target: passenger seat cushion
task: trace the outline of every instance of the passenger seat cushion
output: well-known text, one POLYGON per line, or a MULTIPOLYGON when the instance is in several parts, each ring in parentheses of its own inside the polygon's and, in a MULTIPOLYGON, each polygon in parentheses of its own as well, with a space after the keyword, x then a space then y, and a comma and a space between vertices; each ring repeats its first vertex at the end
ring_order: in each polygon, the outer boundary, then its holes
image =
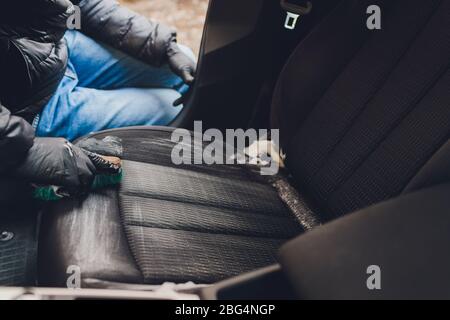
MULTIPOLYGON (((124 271, 131 276, 124 277, 122 281, 155 284, 167 281, 178 282, 193 281, 199 283, 209 283, 274 263, 276 250, 287 240, 294 237, 304 231, 298 221, 280 199, 276 190, 253 167, 222 165, 185 165, 175 166, 169 157, 174 144, 170 139, 172 130, 165 128, 134 128, 114 130, 94 135, 98 139, 111 134, 122 139, 124 150, 124 180, 119 188, 110 191, 109 202, 102 205, 119 214, 121 231, 126 235, 126 243, 133 258, 129 265, 130 270, 134 264, 143 278, 124 271)), ((94 212, 88 213, 82 211, 90 209, 84 205, 92 198, 98 198, 100 194, 93 194, 83 201, 71 200, 52 206, 52 213, 47 215, 44 224, 53 226, 56 231, 50 231, 51 237, 45 236, 43 251, 59 254, 52 243, 72 232, 67 224, 54 222, 76 215, 98 215, 94 212), (78 201, 82 208, 75 206, 69 209, 68 203, 78 201)), ((81 249, 74 248, 74 253, 66 254, 60 264, 85 263, 76 257, 82 254, 83 242, 89 241, 91 247, 110 249, 96 241, 115 241, 101 236, 111 224, 96 224, 98 237, 88 238, 89 231, 77 234, 81 249)), ((105 280, 105 272, 100 269, 89 273, 88 277, 105 280)), ((76 229, 93 230, 80 220, 76 229)), ((86 223, 91 221, 86 217, 86 223)))

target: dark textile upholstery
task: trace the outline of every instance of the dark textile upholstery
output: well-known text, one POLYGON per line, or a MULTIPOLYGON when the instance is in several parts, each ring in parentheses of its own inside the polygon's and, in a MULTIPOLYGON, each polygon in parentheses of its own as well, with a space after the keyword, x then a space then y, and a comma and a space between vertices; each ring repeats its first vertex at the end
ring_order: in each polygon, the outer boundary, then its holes
POLYGON ((170 154, 173 144, 170 140, 170 132, 145 130, 142 134, 135 134, 130 138, 124 138, 118 130, 113 134, 123 138, 125 159, 139 159, 134 150, 140 150, 144 155, 153 154, 149 159, 145 156, 139 160, 145 162, 128 161, 124 163, 125 178, 119 192, 119 203, 121 215, 130 244, 131 249, 147 283, 158 283, 161 279, 178 282, 189 280, 203 283, 215 281, 275 262, 274 253, 285 240, 294 237, 302 231, 299 224, 283 204, 272 186, 262 183, 260 176, 243 167, 225 166, 198 166, 170 167, 170 154))
MULTIPOLYGON (((171 161, 172 144, 169 129, 141 128, 116 130, 97 134, 98 139, 109 134, 123 138, 125 156, 125 178, 121 186, 106 203, 120 216, 120 231, 124 232, 129 249, 142 277, 119 276, 132 274, 117 267, 115 280, 152 283, 193 281, 207 283, 271 264, 280 245, 309 227, 408 192, 444 182, 450 159, 446 147, 450 137, 450 0, 431 0, 426 3, 418 0, 345 0, 297 47, 282 72, 274 96, 272 117, 273 127, 280 128, 282 146, 287 156, 286 164, 299 197, 284 183, 280 185, 262 177, 250 166, 173 165, 171 161), (368 30, 366 26, 366 8, 374 3, 382 7, 382 30, 368 30), (287 189, 288 195, 277 194, 287 189), (312 219, 303 216, 315 214, 312 219)), ((44 225, 52 227, 41 247, 45 257, 58 256, 60 265, 86 262, 84 250, 90 250, 85 241, 102 243, 101 232, 112 234, 108 225, 87 226, 92 220, 75 221, 73 215, 86 211, 78 206, 66 206, 70 201, 52 207, 53 215, 45 216, 44 225), (60 219, 67 219, 69 225, 75 225, 82 245, 78 248, 74 239, 70 250, 61 251, 53 245, 72 231, 60 219), (86 238, 82 231, 84 227, 90 232, 86 238), (96 227, 100 235, 94 236, 96 227)), ((109 262, 107 272, 98 267, 87 275, 92 278, 111 279, 114 264, 109 262)), ((101 245, 96 252, 106 258, 110 248, 101 245)), ((84 201, 93 201, 94 194, 84 201)))
POLYGON ((129 248, 128 242, 121 222, 118 204, 118 196, 116 190, 106 190, 94 193, 85 199, 73 199, 69 201, 64 201, 50 207, 43 215, 39 243, 38 283, 43 286, 67 287, 66 282, 70 274, 66 273, 72 265, 81 272, 82 287, 85 281, 92 279, 130 283, 138 283, 143 281, 141 273, 135 263, 129 248))
POLYGON ((431 159, 423 166, 416 176, 412 179, 403 192, 404 193, 408 193, 425 188, 440 184, 448 183, 450 180, 450 139, 439 151, 435 153, 431 159))
POLYGON ((418 171, 449 138, 450 130, 450 109, 447 104, 450 99, 450 2, 438 0, 428 2, 399 0, 395 1, 378 1, 383 13, 382 30, 369 31, 364 23, 359 20, 370 1, 343 1, 336 13, 327 20, 300 45, 287 64, 274 99, 274 125, 280 127, 283 135, 283 146, 287 155, 287 165, 299 184, 314 200, 328 220, 398 195, 418 171))
POLYGON ((153 282, 162 279, 173 281, 193 280, 199 282, 210 282, 275 262, 273 254, 286 238, 293 237, 302 230, 278 198, 276 193, 270 186, 251 181, 232 179, 178 169, 171 169, 139 163, 128 162, 123 166, 126 174, 120 193, 120 205, 122 217, 132 250, 146 280, 153 282))
MULTIPOLYGON (((43 254, 50 259, 59 255, 61 248, 54 248, 53 243, 64 243, 64 255, 57 259, 58 270, 45 264, 41 269, 41 281, 47 285, 64 285, 59 276, 68 265, 78 265, 85 271, 84 278, 112 281, 110 267, 114 264, 105 262, 86 265, 86 259, 80 260, 78 252, 88 249, 93 243, 107 241, 105 237, 100 235, 96 238, 92 225, 95 215, 88 219, 89 210, 100 210, 92 204, 97 201, 110 210, 117 205, 122 226, 128 241, 129 248, 142 275, 142 279, 125 270, 132 267, 123 269, 122 276, 116 273, 116 281, 158 284, 165 281, 209 283, 274 263, 277 250, 285 242, 303 231, 300 223, 279 198, 276 190, 250 167, 221 165, 207 166, 185 165, 177 167, 171 163, 170 154, 174 144, 170 141, 171 129, 119 129, 95 135, 98 139, 110 134, 123 139, 124 153, 124 179, 119 190, 110 192, 119 193, 108 201, 102 193, 89 195, 80 208, 79 200, 70 200, 53 206, 51 214, 47 214, 44 220, 45 229, 41 246, 43 254), (74 233, 69 226, 77 224, 77 236, 68 242, 65 232, 74 233), (75 214, 82 218, 74 218, 75 214)), ((102 250, 104 246, 99 244, 95 254, 105 258, 109 254, 102 250)), ((94 225, 110 235, 108 224, 103 227, 94 225)))

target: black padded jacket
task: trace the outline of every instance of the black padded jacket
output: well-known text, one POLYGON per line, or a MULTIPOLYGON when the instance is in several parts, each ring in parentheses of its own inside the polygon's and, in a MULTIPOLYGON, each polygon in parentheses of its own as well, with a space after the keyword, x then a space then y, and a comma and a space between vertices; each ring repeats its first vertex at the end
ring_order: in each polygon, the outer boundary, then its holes
POLYGON ((20 164, 21 159, 25 157, 29 149, 33 145, 34 137, 34 130, 29 123, 20 117, 11 115, 10 111, 0 104, 0 174, 7 172, 11 169, 20 164))
POLYGON ((167 49, 171 41, 175 41, 176 35, 175 30, 158 23, 152 21, 121 6, 114 0, 2 0, 0 4, 0 101, 14 114, 22 117, 30 121, 46 104, 54 93, 65 72, 68 58, 68 49, 63 37, 70 19, 78 10, 81 14, 81 31, 94 39, 104 42, 137 58, 152 65, 158 66, 165 62, 167 49))

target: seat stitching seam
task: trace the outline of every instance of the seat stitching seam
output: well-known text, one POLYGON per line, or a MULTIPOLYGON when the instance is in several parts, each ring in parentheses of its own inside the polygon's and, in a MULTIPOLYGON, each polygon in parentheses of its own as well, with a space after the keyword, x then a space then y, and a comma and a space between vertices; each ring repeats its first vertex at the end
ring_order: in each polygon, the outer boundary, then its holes
MULTIPOLYGON (((173 202, 177 203, 193 205, 208 208, 223 210, 225 214, 240 216, 244 217, 247 215, 258 216, 265 216, 263 217, 282 219, 291 220, 289 215, 284 216, 280 216, 272 214, 265 214, 244 209, 234 209, 200 203, 189 202, 180 200, 174 200, 165 198, 147 197, 141 197, 135 194, 131 194, 127 193, 122 193, 120 194, 127 197, 138 198, 143 198, 148 199, 157 200, 169 203, 173 203, 173 202)), ((287 215, 291 210, 286 210, 287 215)))
POLYGON ((246 235, 230 234, 223 233, 219 232, 199 231, 194 231, 174 228, 154 227, 150 227, 141 225, 134 223, 126 223, 126 226, 137 227, 141 229, 142 229, 142 235, 144 229, 156 229, 170 231, 179 231, 189 233, 199 234, 212 235, 221 235, 225 237, 239 237, 251 239, 272 240, 281 242, 290 239, 289 237, 285 238, 267 237, 246 235))
MULTIPOLYGON (((182 199, 174 197, 166 196, 159 196, 155 194, 154 195, 146 194, 140 194, 136 192, 128 191, 121 191, 120 193, 124 195, 141 197, 150 199, 154 199, 170 201, 182 203, 186 203, 204 206, 220 208, 229 209, 234 209, 239 210, 245 212, 249 212, 258 214, 262 214, 275 215, 279 214, 279 211, 271 211, 269 212, 261 210, 249 211, 248 209, 229 206, 221 205, 217 203, 213 203, 199 202, 190 201, 187 199, 182 199)), ((283 207, 285 210, 285 212, 290 212, 285 207, 283 203, 283 207)))

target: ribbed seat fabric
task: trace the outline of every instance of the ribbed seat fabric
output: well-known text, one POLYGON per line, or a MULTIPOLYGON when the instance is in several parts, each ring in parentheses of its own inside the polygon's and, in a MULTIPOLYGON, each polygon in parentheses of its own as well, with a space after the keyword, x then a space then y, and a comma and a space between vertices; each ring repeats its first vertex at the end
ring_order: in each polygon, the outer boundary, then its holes
MULTIPOLYGON (((304 231, 301 223, 280 198, 275 187, 252 166, 212 165, 173 165, 170 156, 174 144, 171 140, 172 130, 159 128, 133 128, 116 130, 92 135, 97 138, 113 135, 122 139, 124 149, 123 162, 124 179, 117 189, 95 192, 83 200, 71 199, 54 205, 45 216, 42 246, 46 247, 44 256, 57 261, 50 268, 45 264, 45 285, 63 285, 63 277, 54 282, 48 278, 71 265, 78 265, 87 279, 158 284, 166 281, 181 282, 211 283, 238 274, 275 263, 275 254, 282 244, 304 231), (118 248, 111 252, 112 258, 103 250, 111 250, 111 245, 105 242, 117 243, 118 248), (108 222, 102 231, 102 221, 109 216, 113 222, 108 222), (124 268, 123 259, 128 256, 133 257, 124 268), (55 251, 65 250, 61 259, 55 251), (136 266, 141 276, 137 276, 132 264, 136 266), (59 248, 51 247, 54 242, 59 243, 59 248), (116 223, 116 214, 120 219, 116 223), (117 234, 117 228, 123 231, 117 234), (76 231, 71 227, 76 224, 76 231)), ((311 210, 303 203, 305 213, 310 214, 311 210)))
POLYGON ((449 138, 450 126, 450 109, 448 105, 450 98, 450 0, 416 1, 398 1, 343 1, 333 16, 319 26, 297 50, 290 59, 279 82, 274 101, 274 127, 281 127, 283 146, 287 155, 287 165, 295 179, 321 209, 326 219, 332 219, 400 194, 417 172, 449 138), (382 30, 371 30, 366 29, 365 11, 369 4, 378 4, 382 9, 382 30))
POLYGON ((188 280, 203 283, 208 283, 275 262, 274 253, 286 240, 294 237, 304 231, 295 217, 282 202, 274 188, 261 176, 249 167, 220 165, 208 166, 173 166, 169 156, 174 144, 170 140, 171 130, 135 130, 131 135, 129 130, 118 130, 108 133, 122 138, 124 147, 124 180, 119 190, 119 204, 120 214, 133 256, 147 283, 158 283, 162 278, 167 281, 182 282, 188 280))
MULTIPOLYGON (((423 172, 416 178, 424 166, 431 176, 430 163, 442 163, 442 159, 430 161, 450 140, 450 0, 345 0, 340 3, 329 16, 320 23, 292 54, 280 76, 274 95, 272 114, 272 126, 280 129, 282 150, 287 154, 286 165, 302 200, 297 201, 289 196, 290 202, 303 204, 306 198, 311 205, 304 205, 304 212, 315 212, 319 221, 329 220, 407 192, 411 181, 425 180, 423 172), (368 5, 379 5, 382 10, 382 30, 369 30, 366 25, 368 5)), ((123 276, 125 268, 121 262, 120 276, 113 263, 103 262, 104 268, 88 267, 91 278, 151 283, 195 281, 201 283, 209 283, 274 263, 274 255, 281 244, 304 231, 297 214, 288 209, 271 183, 248 166, 173 165, 170 156, 173 144, 170 140, 170 130, 142 129, 119 130, 97 134, 97 138, 112 134, 122 138, 125 150, 124 162, 125 180, 113 196, 101 196, 120 216, 120 226, 113 224, 126 235, 126 244, 141 277, 123 276)), ((83 227, 75 216, 93 207, 85 204, 95 202, 95 193, 78 205, 75 200, 54 206, 44 222, 53 231, 44 237, 42 248, 45 257, 61 256, 57 273, 72 262, 89 264, 85 250, 91 250, 94 231, 86 226, 91 236, 80 237, 79 250, 74 239, 60 250, 51 245, 63 241, 75 223, 81 236, 83 227)), ((98 225, 99 239, 105 232, 98 225)), ((109 254, 102 251, 103 258, 109 254)))

